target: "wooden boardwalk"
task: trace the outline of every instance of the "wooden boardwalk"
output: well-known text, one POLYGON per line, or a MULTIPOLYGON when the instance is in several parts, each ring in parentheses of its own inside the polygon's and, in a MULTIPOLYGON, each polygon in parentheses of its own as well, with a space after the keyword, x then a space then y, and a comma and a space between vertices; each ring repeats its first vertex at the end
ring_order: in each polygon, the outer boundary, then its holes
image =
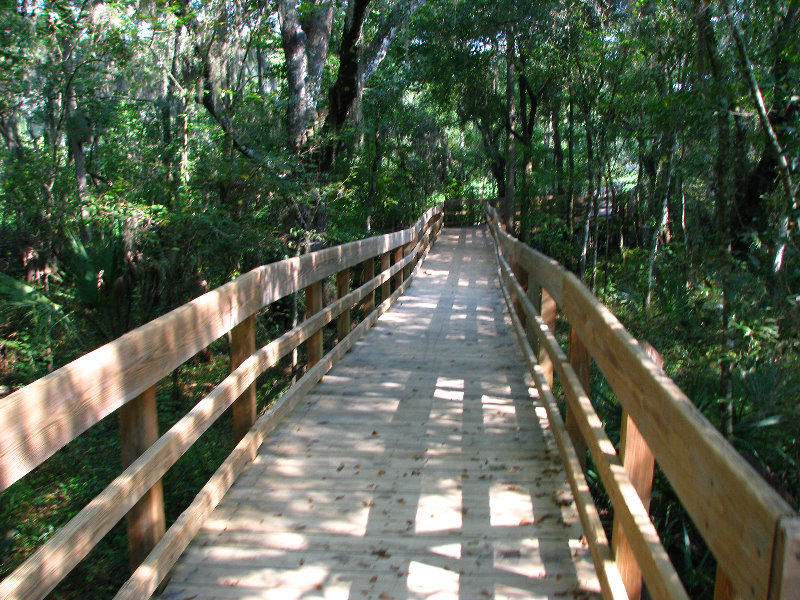
POLYGON ((464 599, 503 598, 595 598, 599 587, 546 417, 527 383, 497 285, 497 273, 488 232, 484 228, 445 229, 408 292, 325 378, 284 424, 265 441, 254 463, 244 471, 179 561, 161 598, 172 600, 219 598, 398 600, 406 598, 464 599))

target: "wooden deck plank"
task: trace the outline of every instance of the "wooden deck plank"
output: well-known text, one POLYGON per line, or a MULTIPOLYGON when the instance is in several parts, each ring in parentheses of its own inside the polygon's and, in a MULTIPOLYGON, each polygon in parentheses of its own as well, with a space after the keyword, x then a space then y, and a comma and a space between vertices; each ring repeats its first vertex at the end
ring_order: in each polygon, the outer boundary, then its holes
POLYGON ((486 231, 470 228, 445 230, 410 290, 317 386, 292 416, 263 444, 254 463, 238 479, 179 562, 162 597, 167 600, 221 598, 373 598, 381 600, 408 598, 596 598, 599 587, 549 427, 523 374, 517 348, 509 332, 486 231))

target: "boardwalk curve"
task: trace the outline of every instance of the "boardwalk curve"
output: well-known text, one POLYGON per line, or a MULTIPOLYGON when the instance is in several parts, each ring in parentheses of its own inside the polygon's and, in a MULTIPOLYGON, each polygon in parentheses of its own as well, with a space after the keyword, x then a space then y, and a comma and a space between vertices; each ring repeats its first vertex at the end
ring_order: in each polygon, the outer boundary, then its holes
POLYGON ((524 376, 518 349, 508 327, 489 235, 484 228, 445 229, 408 292, 315 388, 304 403, 264 442, 254 463, 244 471, 179 561, 161 598, 170 600, 220 598, 334 598, 396 600, 403 598, 594 598, 599 587, 557 451, 549 433, 547 420, 524 376))

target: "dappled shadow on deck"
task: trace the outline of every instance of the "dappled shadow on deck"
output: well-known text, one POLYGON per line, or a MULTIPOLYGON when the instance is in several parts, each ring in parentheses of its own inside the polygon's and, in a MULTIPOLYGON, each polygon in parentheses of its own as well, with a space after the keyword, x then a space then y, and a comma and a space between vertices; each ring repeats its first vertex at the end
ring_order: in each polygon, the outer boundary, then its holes
POLYGON ((351 599, 452 598, 463 599, 593 597, 598 587, 563 471, 543 413, 522 375, 521 359, 507 328, 487 232, 483 228, 446 229, 410 290, 342 362, 327 375, 296 413, 263 445, 254 464, 244 472, 182 558, 165 593, 165 598, 347 598, 351 599))

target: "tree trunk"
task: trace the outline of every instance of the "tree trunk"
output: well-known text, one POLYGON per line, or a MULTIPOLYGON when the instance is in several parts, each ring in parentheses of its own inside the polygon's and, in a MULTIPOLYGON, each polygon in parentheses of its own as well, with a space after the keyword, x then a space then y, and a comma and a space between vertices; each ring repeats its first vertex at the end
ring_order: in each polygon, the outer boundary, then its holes
POLYGON ((550 114, 553 133, 553 161, 556 174, 556 184, 555 191, 556 195, 559 200, 564 196, 564 161, 560 128, 560 96, 556 92, 551 98, 550 114))
POLYGON ((593 137, 591 123, 591 115, 588 103, 584 103, 582 107, 585 125, 586 147, 587 171, 587 199, 590 198, 591 204, 585 202, 586 207, 585 212, 582 249, 579 264, 578 277, 585 282, 590 239, 590 225, 592 218, 597 219, 597 201, 595 184, 594 165, 594 156, 593 137))
POLYGON ((516 125, 516 110, 514 64, 514 32, 507 32, 506 37, 506 91, 507 137, 505 163, 505 191, 503 217, 510 233, 514 231, 515 199, 516 143, 512 132, 516 125))
POLYGON ((575 228, 575 180, 574 141, 574 105, 571 88, 570 93, 568 115, 568 190, 569 212, 569 225, 570 239, 573 239, 575 228))
POLYGON ((654 269, 661 235, 665 231, 669 217, 669 203, 670 191, 672 179, 673 149, 670 147, 664 171, 666 181, 663 186, 662 191, 661 213, 659 223, 653 233, 648 264, 648 277, 647 292, 645 302, 645 310, 650 311, 652 300, 652 295, 654 280, 654 269))
POLYGON ((363 25, 370 0, 352 0, 348 4, 347 12, 339 52, 339 66, 336 79, 329 91, 329 101, 328 112, 323 129, 323 145, 319 157, 319 164, 321 172, 329 172, 332 168, 336 153, 341 146, 340 140, 336 139, 359 93, 359 61, 363 25))

